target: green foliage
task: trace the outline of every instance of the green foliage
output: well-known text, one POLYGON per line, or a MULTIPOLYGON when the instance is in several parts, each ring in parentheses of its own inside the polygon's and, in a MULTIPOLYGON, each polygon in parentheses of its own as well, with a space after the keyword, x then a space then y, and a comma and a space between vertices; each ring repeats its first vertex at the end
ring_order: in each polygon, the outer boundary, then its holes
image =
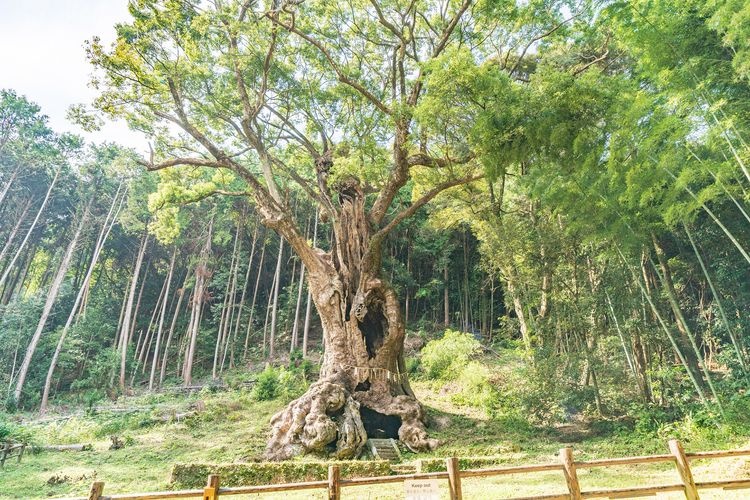
POLYGON ((10 419, 9 416, 2 412, 0 412, 0 443, 7 441, 32 444, 37 444, 37 437, 33 430, 17 423, 10 419))
POLYGON ((267 401, 279 398, 292 399, 302 394, 308 385, 305 376, 305 370, 308 366, 303 364, 292 369, 288 369, 283 367, 275 368, 269 365, 258 375, 250 395, 257 401, 267 401))
POLYGON ((327 478, 329 465, 339 465, 342 478, 385 476, 391 474, 391 463, 383 460, 369 460, 367 461, 342 461, 322 462, 300 461, 214 465, 206 464, 175 464, 172 470, 170 482, 171 486, 176 489, 195 488, 205 484, 205 479, 210 474, 219 474, 224 485, 228 487, 238 486, 261 485, 323 480, 327 478))
MULTIPOLYGON (((472 457, 463 456, 459 457, 460 470, 489 468, 502 466, 508 464, 509 460, 507 456, 490 456, 472 457)), ((436 472, 445 472, 447 468, 445 458, 423 458, 418 460, 419 472, 425 473, 436 472)))
POLYGON ((481 345, 471 334, 452 330, 446 330, 442 338, 428 342, 422 351, 421 362, 425 374, 429 379, 448 381, 457 379, 464 370, 472 356, 480 351, 481 345))

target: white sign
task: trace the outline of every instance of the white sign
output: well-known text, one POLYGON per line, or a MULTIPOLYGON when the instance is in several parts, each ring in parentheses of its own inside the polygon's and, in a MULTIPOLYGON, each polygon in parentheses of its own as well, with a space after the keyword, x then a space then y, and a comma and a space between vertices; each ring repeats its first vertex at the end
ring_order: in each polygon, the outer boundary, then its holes
POLYGON ((439 500, 440 496, 439 483, 437 479, 420 479, 418 480, 408 480, 404 481, 405 496, 406 500, 439 500))

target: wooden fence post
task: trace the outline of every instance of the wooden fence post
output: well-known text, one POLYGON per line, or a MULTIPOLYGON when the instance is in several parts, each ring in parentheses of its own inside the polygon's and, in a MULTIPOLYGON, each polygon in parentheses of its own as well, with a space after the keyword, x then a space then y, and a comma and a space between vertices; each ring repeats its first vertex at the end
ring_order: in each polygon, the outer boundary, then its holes
POLYGON ((8 440, 4 445, 2 449, 2 453, 0 455, 0 468, 3 468, 7 457, 10 452, 10 448, 11 444, 8 440))
POLYGON ((449 485, 450 500, 462 500, 462 493, 459 464, 458 462, 458 458, 454 457, 446 458, 446 465, 448 473, 449 485))
POLYGON ((219 475, 212 474, 208 476, 207 485, 204 489, 203 500, 217 500, 219 497, 219 489, 220 479, 219 475))
POLYGON ((560 449, 559 455, 563 466, 563 470, 567 485, 572 500, 579 500, 582 498, 580 486, 577 475, 575 464, 573 458, 573 450, 569 447, 560 449))
POLYGON ((676 465, 681 479, 684 486, 684 492, 687 500, 699 500, 699 496, 695 482, 686 456, 682 445, 678 440, 674 439, 669 441, 669 448, 676 460, 676 465))
POLYGON ((25 451, 25 449, 27 445, 26 443, 23 443, 20 449, 20 450, 17 461, 20 464, 25 451))
POLYGON ((340 492, 341 488, 340 481, 340 469, 338 465, 329 465, 328 474, 328 494, 329 500, 340 500, 341 496, 340 492))
POLYGON ((89 495, 89 500, 100 500, 102 496, 104 487, 104 482, 94 482, 91 487, 89 495))

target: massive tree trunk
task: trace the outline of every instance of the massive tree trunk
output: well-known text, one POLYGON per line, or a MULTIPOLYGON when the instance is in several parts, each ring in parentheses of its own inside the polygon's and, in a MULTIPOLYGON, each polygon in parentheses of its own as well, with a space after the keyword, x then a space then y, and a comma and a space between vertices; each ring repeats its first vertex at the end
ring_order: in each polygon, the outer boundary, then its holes
POLYGON ((404 368, 403 353, 404 329, 399 302, 393 288, 380 276, 382 239, 374 237, 364 209, 364 195, 358 183, 352 179, 338 190, 341 206, 339 216, 333 223, 335 239, 331 253, 316 252, 319 260, 312 266, 308 266, 308 283, 312 298, 321 319, 324 338, 324 353, 319 381, 311 385, 306 393, 272 418, 272 434, 266 452, 267 459, 282 460, 306 452, 329 453, 338 458, 350 458, 359 455, 368 437, 397 437, 413 450, 432 449, 438 444, 427 436, 424 410, 412 392, 404 368))

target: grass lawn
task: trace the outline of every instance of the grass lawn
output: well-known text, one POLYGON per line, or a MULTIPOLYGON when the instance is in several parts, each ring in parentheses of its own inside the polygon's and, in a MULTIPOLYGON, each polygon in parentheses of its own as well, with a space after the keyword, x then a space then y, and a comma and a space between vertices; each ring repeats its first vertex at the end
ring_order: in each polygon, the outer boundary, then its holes
MULTIPOLYGON (((140 412, 127 415, 101 411, 97 414, 60 419, 58 415, 41 422, 28 416, 26 424, 39 444, 93 443, 93 451, 29 453, 20 465, 11 459, 0 473, 0 498, 29 499, 85 495, 94 480, 105 482, 105 494, 152 491, 169 489, 169 474, 174 463, 224 463, 257 459, 263 452, 270 416, 284 405, 283 401, 256 402, 243 390, 219 393, 202 393, 187 397, 161 395, 123 398, 116 405, 121 408, 138 407, 140 412), (158 418, 171 411, 180 412, 191 407, 201 409, 196 415, 181 422, 162 423, 158 418), (125 442, 125 448, 109 450, 111 434, 119 435, 125 442)), ((434 454, 405 454, 405 461, 429 457, 498 455, 509 465, 557 462, 557 451, 564 446, 573 446, 578 460, 666 452, 666 437, 643 438, 620 432, 600 435, 581 429, 541 429, 503 418, 490 419, 480 410, 456 406, 438 390, 426 383, 414 383, 415 390, 428 409, 432 426, 432 434, 444 443, 434 454)), ((463 480, 464 497, 489 499, 565 492, 565 484, 561 472, 540 473, 463 480)), ((675 469, 668 463, 579 470, 583 490, 679 482, 675 469)), ((695 462, 694 474, 697 481, 750 477, 748 461, 737 458, 695 462)), ((729 436, 719 433, 720 438, 707 439, 699 436, 685 440, 686 451, 744 447, 750 445, 748 436, 729 436)), ((343 490, 343 498, 370 499, 403 498, 403 484, 391 484, 374 487, 350 487, 343 490)), ((306 492, 232 497, 293 499, 324 498, 325 492, 306 492)), ((750 498, 750 490, 702 492, 702 498, 731 499, 750 498)), ((683 498, 679 493, 658 498, 683 498)), ((443 485, 444 495, 447 499, 447 486, 443 485)))

